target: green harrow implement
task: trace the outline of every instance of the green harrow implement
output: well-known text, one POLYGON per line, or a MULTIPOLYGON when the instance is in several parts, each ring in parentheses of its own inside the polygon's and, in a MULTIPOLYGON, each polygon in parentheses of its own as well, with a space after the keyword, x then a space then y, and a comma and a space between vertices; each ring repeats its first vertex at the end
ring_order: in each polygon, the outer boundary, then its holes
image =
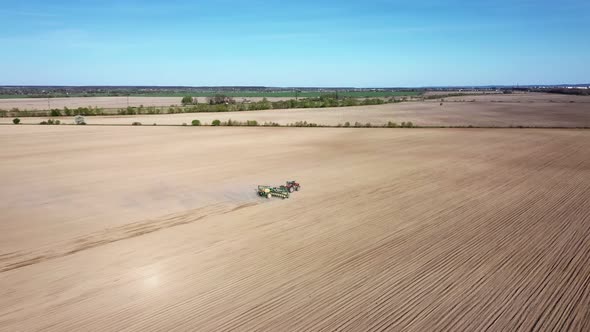
POLYGON ((259 196, 268 198, 269 199, 274 196, 274 197, 278 197, 283 199, 288 198, 289 198, 289 193, 288 191, 284 189, 279 187, 263 186, 258 186, 258 188, 257 192, 259 196))

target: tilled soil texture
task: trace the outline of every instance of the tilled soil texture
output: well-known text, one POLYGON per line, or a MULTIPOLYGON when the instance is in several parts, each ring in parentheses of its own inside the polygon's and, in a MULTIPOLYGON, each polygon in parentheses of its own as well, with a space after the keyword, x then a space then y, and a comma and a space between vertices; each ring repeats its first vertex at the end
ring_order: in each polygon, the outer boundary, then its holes
POLYGON ((333 330, 356 331, 496 331, 501 330, 590 331, 590 130, 504 129, 399 129, 213 128, 154 127, 4 126, 0 131, 0 171, 3 176, 0 197, 0 331, 111 331, 115 330, 216 331, 231 330, 302 331, 333 330), (287 200, 259 198, 254 191, 258 184, 278 185, 293 178, 303 186, 287 200))

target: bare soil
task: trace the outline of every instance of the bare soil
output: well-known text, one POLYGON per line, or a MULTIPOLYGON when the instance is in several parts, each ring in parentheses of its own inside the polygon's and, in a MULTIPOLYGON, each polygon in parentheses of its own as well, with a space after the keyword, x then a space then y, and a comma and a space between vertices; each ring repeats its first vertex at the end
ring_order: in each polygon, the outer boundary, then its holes
MULTIPOLYGON (((127 106, 138 107, 141 105, 146 106, 162 106, 181 105, 181 97, 88 97, 69 97, 67 98, 22 98, 0 99, 0 110, 9 110, 13 108, 17 108, 21 110, 33 110, 62 109, 65 107, 71 108, 86 107, 115 108, 126 108, 127 106)), ((258 101, 262 99, 257 97, 239 98, 233 98, 237 101, 242 101, 245 99, 251 101, 258 101)), ((271 97, 266 99, 273 101, 284 100, 285 98, 271 97)), ((198 97, 199 102, 203 103, 207 101, 207 97, 198 97)))
POLYGON ((435 331, 531 330, 590 331, 590 130, 505 129, 403 129, 209 128, 155 127, 3 126, 0 130, 0 172, 3 176, 0 198, 0 331, 73 331, 150 330, 183 331, 258 330, 435 331), (302 183, 302 190, 286 200, 260 198, 253 192, 257 184, 277 185, 290 178, 302 183))

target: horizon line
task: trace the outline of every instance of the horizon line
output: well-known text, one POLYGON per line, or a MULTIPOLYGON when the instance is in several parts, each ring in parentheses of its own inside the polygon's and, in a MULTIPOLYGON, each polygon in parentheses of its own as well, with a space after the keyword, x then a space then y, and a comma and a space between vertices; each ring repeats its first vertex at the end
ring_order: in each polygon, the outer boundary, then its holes
POLYGON ((31 88, 57 87, 70 88, 94 88, 98 87, 103 88, 109 87, 110 88, 245 88, 268 89, 360 89, 364 90, 371 89, 426 89, 449 88, 488 88, 509 87, 514 88, 537 87, 552 87, 575 86, 590 86, 590 83, 560 83, 556 84, 499 84, 477 85, 459 85, 405 86, 386 86, 364 87, 342 86, 271 86, 249 85, 193 85, 105 85, 26 85, 0 84, 0 88, 16 88, 14 87, 31 88))

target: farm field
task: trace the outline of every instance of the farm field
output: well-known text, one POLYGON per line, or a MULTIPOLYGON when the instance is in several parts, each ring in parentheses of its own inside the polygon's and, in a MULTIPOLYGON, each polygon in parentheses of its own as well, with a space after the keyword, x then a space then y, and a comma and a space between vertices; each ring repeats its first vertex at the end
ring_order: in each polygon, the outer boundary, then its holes
MULTIPOLYGON (((0 172, 4 175, 0 193, 0 331, 166 330, 171 331, 267 330, 426 331, 539 330, 590 331, 590 131, 545 129, 394 129, 225 128, 49 126, 1 126, 0 172), (302 189, 287 200, 258 198, 253 190, 258 183, 276 185, 292 178, 302 183, 302 189)), ((547 110, 542 105, 528 111, 547 110)))
MULTIPOLYGON (((182 97, 188 95, 193 96, 202 103, 206 102, 208 97, 214 96, 218 93, 185 93, 181 94, 143 95, 133 95, 129 97, 121 96, 123 97, 102 96, 92 97, 67 97, 45 98, 18 98, 18 96, 11 96, 11 98, 3 98, 0 95, 0 110, 9 110, 13 108, 18 108, 22 110, 45 110, 54 108, 63 109, 64 107, 73 108, 81 107, 124 108, 128 106, 137 107, 141 105, 148 106, 161 106, 180 105, 182 97)), ((259 101, 265 98, 270 101, 277 101, 297 98, 295 93, 240 93, 224 92, 223 94, 232 97, 237 101, 247 100, 252 101, 259 101)), ((368 97, 372 98, 381 97, 395 97, 406 96, 410 97, 419 95, 419 93, 411 92, 394 92, 390 93, 370 92, 357 93, 352 92, 346 93, 339 93, 339 96, 346 97, 355 97, 359 98, 368 97)), ((296 95, 300 98, 315 98, 327 93, 304 92, 296 95)))
MULTIPOLYGON (((205 99, 216 95, 221 94, 239 99, 244 98, 253 98, 260 99, 264 98, 281 100, 288 99, 293 99, 297 97, 306 98, 315 98, 330 93, 336 93, 332 91, 303 91, 299 92, 291 91, 272 92, 266 91, 218 91, 214 92, 200 91, 194 91, 174 92, 169 92, 130 93, 130 98, 170 98, 179 99, 188 95, 205 99)), ((422 92, 414 91, 339 91, 338 95, 343 97, 366 98, 390 97, 409 96, 418 96, 422 92)), ((125 97, 114 97, 106 95, 97 95, 89 96, 82 94, 68 96, 58 95, 56 99, 99 98, 127 98, 125 97)), ((21 95, 5 95, 0 94, 0 106, 2 99, 37 99, 34 97, 28 98, 21 95)))
MULTIPOLYGON (((92 97, 71 97, 67 98, 50 98, 48 103, 48 98, 24 98, 0 99, 0 110, 9 110, 13 108, 18 108, 22 110, 45 110, 54 108, 61 109, 65 107, 72 108, 84 107, 117 108, 126 108, 127 106, 138 107, 141 105, 148 106, 160 106, 181 105, 181 97, 92 97)), ((283 100, 286 98, 275 97, 266 99, 273 101, 283 100)), ((263 99, 256 97, 248 97, 247 99, 251 101, 258 101, 263 99)), ((207 97, 198 97, 199 102, 204 103, 207 101, 207 97)), ((236 101, 241 101, 241 98, 237 98, 236 101)))
POLYGON ((503 93, 500 91, 490 91, 486 90, 480 91, 458 90, 433 90, 429 91, 425 91, 422 95, 426 97, 441 96, 452 94, 475 95, 500 95, 503 93))
MULTIPOLYGON (((88 124, 120 124, 129 125, 133 122, 140 122, 145 125, 175 125, 190 124, 193 119, 198 119, 202 122, 209 123, 216 119, 223 121, 230 119, 239 121, 256 120, 261 123, 274 122, 285 125, 299 121, 304 121, 333 126, 347 122, 377 125, 383 125, 390 121, 398 123, 411 122, 420 126, 473 126, 506 127, 515 126, 558 127, 590 127, 590 97, 582 96, 570 96, 550 94, 531 93, 527 94, 467 96, 448 98, 440 106, 440 100, 418 101, 368 106, 274 110, 239 112, 197 113, 115 116, 87 116, 86 120, 88 124)), ((48 118, 22 117, 22 123, 36 124, 48 118)), ((61 117, 62 122, 73 123, 73 117, 61 117)), ((12 118, 0 118, 0 123, 12 123, 12 118)))
POLYGON ((512 94, 490 94, 461 96, 444 98, 445 101, 460 101, 465 100, 465 101, 492 102, 503 103, 501 102, 512 103, 523 103, 527 104, 542 103, 558 104, 563 103, 575 103, 590 104, 590 96, 557 94, 553 93, 516 93, 512 94))

